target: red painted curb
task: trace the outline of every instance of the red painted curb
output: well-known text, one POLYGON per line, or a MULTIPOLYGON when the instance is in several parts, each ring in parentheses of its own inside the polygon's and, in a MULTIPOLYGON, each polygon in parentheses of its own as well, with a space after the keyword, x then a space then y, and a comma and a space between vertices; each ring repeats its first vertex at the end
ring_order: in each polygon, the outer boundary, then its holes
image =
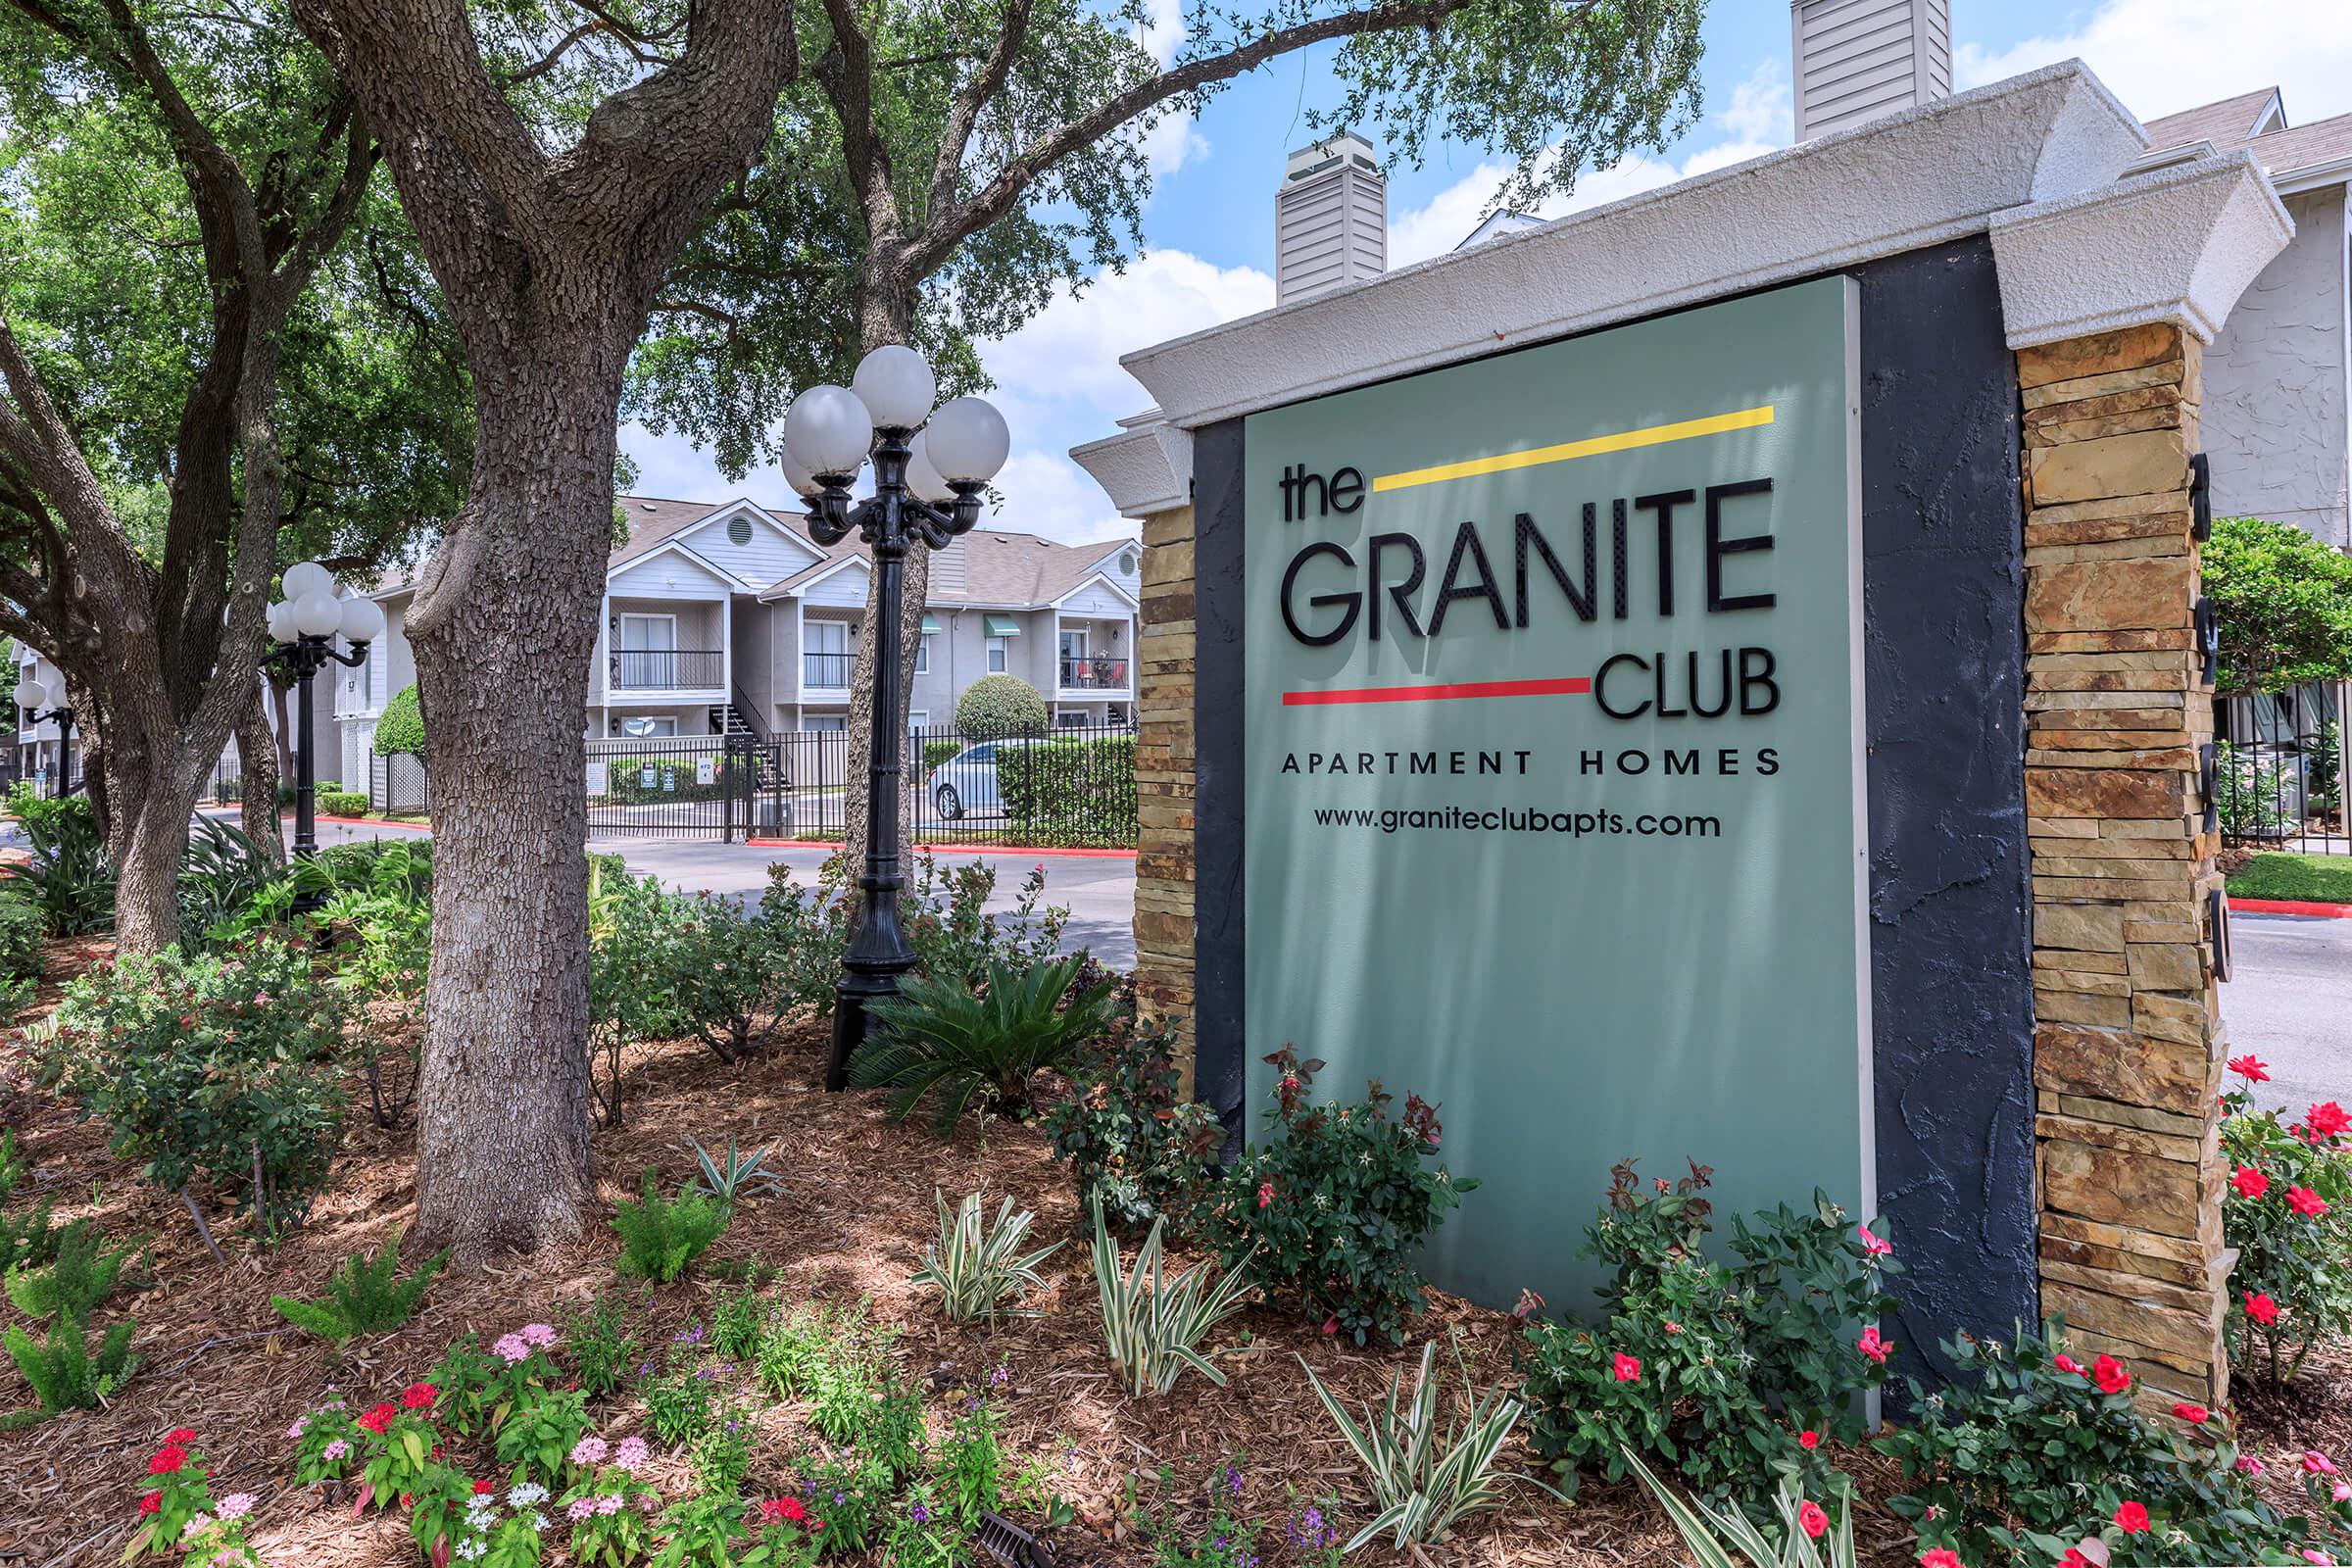
MULTIPOLYGON (((314 821, 346 825, 397 828, 422 832, 430 832, 429 822, 405 820, 316 815, 314 821)), ((292 820, 289 816, 280 820, 292 820)))
POLYGON ((2229 901, 2230 909, 2250 912, 2277 913, 2334 918, 2352 918, 2352 904, 2254 899, 2231 896, 2229 901))
MULTIPOLYGON (((1020 848, 1001 846, 916 843, 914 849, 927 852, 1005 858, 1050 857, 1082 858, 1135 858, 1138 852, 1130 849, 1102 848, 1020 848)), ((835 846, 829 841, 750 839, 745 841, 748 847, 811 849, 835 846)))

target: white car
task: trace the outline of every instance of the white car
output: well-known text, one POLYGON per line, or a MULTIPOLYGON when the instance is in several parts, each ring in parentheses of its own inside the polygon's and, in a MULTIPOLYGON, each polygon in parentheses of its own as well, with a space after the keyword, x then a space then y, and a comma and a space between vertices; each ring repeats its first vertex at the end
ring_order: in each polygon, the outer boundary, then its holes
POLYGON ((968 814, 1000 813, 1004 809, 997 773, 999 750, 1034 744, 1028 739, 1014 738, 973 744, 939 765, 927 775, 927 790, 939 817, 952 821, 968 814))

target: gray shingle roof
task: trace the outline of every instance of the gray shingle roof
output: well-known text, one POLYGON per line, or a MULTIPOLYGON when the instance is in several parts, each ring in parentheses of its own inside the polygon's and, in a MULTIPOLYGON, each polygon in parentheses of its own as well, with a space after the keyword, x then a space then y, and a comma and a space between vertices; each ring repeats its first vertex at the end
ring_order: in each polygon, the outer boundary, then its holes
POLYGON ((2299 126, 2274 131, 2254 139, 2248 146, 2272 175, 2279 179, 2298 172, 2352 156, 2352 113, 2299 126))
POLYGON ((2272 100, 2278 95, 2274 85, 2148 122, 2144 127, 2149 134, 2151 150, 2159 151, 2199 141, 2208 141, 2224 152, 2249 139, 2272 100))

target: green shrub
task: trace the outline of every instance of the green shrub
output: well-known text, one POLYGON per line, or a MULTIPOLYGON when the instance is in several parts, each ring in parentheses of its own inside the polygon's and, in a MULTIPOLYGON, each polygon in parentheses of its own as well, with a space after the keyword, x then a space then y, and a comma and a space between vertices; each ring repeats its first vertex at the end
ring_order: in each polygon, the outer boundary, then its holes
POLYGON ((965 742, 959 737, 951 736, 942 738, 926 738, 921 741, 920 765, 923 772, 928 773, 957 756, 965 747, 965 742))
POLYGON ((624 755, 607 757, 607 788, 601 800, 608 804, 642 804, 654 802, 707 802, 724 799, 730 775, 730 758, 721 750, 690 755, 659 756, 624 755), (698 782, 701 765, 711 766, 711 782, 698 782))
POLYGON ((27 861, 4 868, 0 888, 23 897, 39 909, 49 935, 60 938, 106 930, 113 925, 116 879, 87 798, 78 796, 44 800, 17 799, 30 853, 27 861))
POLYGON ((1081 1045, 1071 1060, 1071 1092, 1049 1107, 1039 1120, 1057 1157, 1072 1161, 1081 1210, 1098 1201, 1114 1227, 1139 1227, 1165 1213, 1177 1227, 1187 1226, 1194 1206, 1211 1182, 1213 1158, 1226 1135, 1210 1105, 1182 1097, 1182 1069, 1174 1055, 1178 1035, 1164 1024, 1119 1019, 1102 1039, 1081 1045))
POLYGON ((1613 1481, 1625 1474, 1628 1450, 1674 1469, 1708 1495, 1762 1508, 1779 1476, 1796 1471, 1827 1475, 1816 1449, 1800 1448, 1795 1435, 1805 1431, 1850 1443, 1861 1438, 1862 1393, 1884 1381, 1886 1345, 1872 1324, 1895 1305, 1882 1279, 1900 1270, 1881 1239, 1819 1194, 1806 1211, 1784 1206, 1736 1223, 1729 1263, 1708 1256, 1712 1215, 1705 1166, 1673 1184, 1643 1183, 1629 1160, 1614 1167, 1606 1205, 1588 1230, 1583 1253, 1612 1270, 1597 1326, 1532 1321, 1520 1353, 1534 1449, 1565 1477, 1597 1466, 1613 1481))
POLYGON ((2213 599, 2220 636, 2219 689, 2225 692, 2278 692, 2305 682, 2340 680, 2352 675, 2352 558, 2290 523, 2255 518, 2216 518, 2200 558, 2203 591, 2213 599))
MULTIPOLYGON (((2274 1108, 2258 1107, 2242 1086, 2223 1097, 2222 1145, 2232 1173, 2223 1195, 2224 1243, 2238 1254, 2230 1278, 2230 1323, 2239 1337, 2231 1367, 2241 1377, 2259 1373, 2275 1386, 2295 1379, 2315 1347, 2352 1331, 2352 1148, 2345 1143, 2346 1115, 2333 1102, 2315 1106, 2290 1127, 2274 1108)), ((2249 1081, 2268 1076, 2260 1061, 2243 1054, 2230 1064, 2249 1081)))
POLYGON ((294 1326, 334 1342, 338 1350, 358 1335, 395 1330, 410 1319, 434 1278, 446 1265, 449 1255, 446 1250, 431 1255, 405 1280, 398 1279, 400 1240, 394 1236, 372 1256, 355 1252, 328 1277, 323 1298, 314 1302, 274 1294, 270 1302, 294 1326))
POLYGON ((724 1205, 696 1187, 682 1187, 676 1199, 664 1200, 658 1193, 658 1169, 649 1166, 644 1173, 641 1200, 619 1200, 612 1224, 622 1240, 623 1251, 616 1265, 619 1274, 640 1276, 664 1284, 678 1279, 693 1260, 704 1252, 725 1229, 728 1215, 724 1205))
POLYGON ((127 1379, 138 1363, 128 1352, 135 1325, 128 1317, 116 1321, 105 1333, 93 1353, 88 1347, 84 1323, 70 1315, 62 1315, 38 1343, 19 1325, 9 1325, 0 1341, 35 1394, 40 1410, 48 1415, 97 1407, 127 1379))
POLYGON ((77 1101, 83 1116, 108 1123, 112 1152, 140 1162, 145 1181, 180 1193, 198 1174, 237 1200, 264 1237, 273 1239, 300 1220, 327 1170, 340 1135, 343 1096, 334 1061, 344 1023, 340 997, 314 977, 308 952, 295 945, 263 939, 234 954, 184 956, 175 950, 100 964, 69 986, 57 1016, 65 1092, 77 1101))
POLYGON ((897 996, 873 1002, 868 1011, 881 1028, 850 1061, 850 1083, 858 1089, 894 1089, 885 1114, 893 1121, 903 1120, 928 1096, 937 1090, 934 1129, 946 1137, 976 1097, 991 1114, 1019 1118, 1030 1110, 1030 1084, 1038 1071, 1066 1068, 1080 1043, 1102 1036, 1109 1024, 1107 984, 1063 1002, 1081 960, 1073 957, 1018 968, 991 960, 982 994, 977 997, 961 979, 910 974, 897 996))
POLYGON ((2191 1405, 2175 1406, 2180 1427, 2165 1427, 2136 1409, 2130 1370, 2106 1355, 2084 1368, 2063 1352, 2063 1325, 2053 1320, 2040 1338, 2021 1328, 2014 1346, 1965 1336, 1944 1348, 1955 1378, 1934 1395, 1912 1382, 1915 1422, 1879 1439, 1875 1446, 1899 1462, 1907 1492, 1888 1500, 1889 1509, 1916 1525, 1920 1548, 1954 1547, 1967 1562, 2053 1561, 2085 1536, 2106 1535, 2111 1545, 2124 1547, 2111 1524, 2125 1503, 2137 1503, 2148 1515, 2150 1544, 2165 1543, 2163 1556, 2132 1554, 2121 1560, 2193 1563, 2293 1561, 2304 1544, 2302 1525, 2280 1520, 2236 1466, 2238 1448, 2227 1417, 2191 1405))
POLYGON ((1016 736, 1042 734, 1051 724, 1051 715, 1044 698, 1032 684, 1007 673, 988 674, 973 682, 956 701, 956 725, 967 745, 1016 736))
POLYGON ((53 1197, 44 1197, 22 1218, 13 1221, 0 1213, 0 1269, 46 1263, 55 1257, 61 1231, 52 1227, 50 1222, 55 1200, 53 1197))
POLYGON ((776 961, 778 927, 767 919, 764 909, 746 911, 728 898, 705 893, 675 900, 662 926, 662 981, 675 1001, 679 1022, 723 1062, 736 1063, 766 1044, 794 1003, 788 971, 776 961))
POLYGON ((4 1278, 7 1297, 27 1318, 47 1318, 59 1314, 88 1322, 94 1309, 113 1296, 125 1262, 141 1242, 136 1239, 116 1248, 105 1248, 91 1218, 74 1219, 57 1234, 53 1260, 45 1266, 23 1264, 9 1268, 4 1278))
POLYGON ((47 933, 47 920, 40 906, 18 889, 0 889, 0 980, 36 980, 45 970, 44 939, 47 933))
POLYGON ((1434 1107, 1409 1094, 1401 1120, 1390 1119, 1391 1097, 1372 1084, 1364 1102, 1311 1107, 1306 1095, 1320 1060, 1301 1061, 1288 1046, 1265 1058, 1278 1069, 1277 1102, 1267 1114, 1275 1136, 1266 1146, 1250 1145, 1202 1205, 1201 1241, 1229 1270, 1248 1270, 1276 1300, 1365 1345, 1375 1337, 1402 1345, 1405 1317, 1425 1305, 1425 1282, 1412 1260, 1425 1240, 1475 1181, 1456 1182, 1442 1163, 1432 1164, 1441 1133, 1434 1107))
POLYGON ((387 758, 401 755, 423 756, 425 739, 419 692, 416 683, 412 682, 393 695, 378 717, 371 748, 373 756, 387 758))
POLYGON ((370 804, 369 797, 364 793, 320 788, 315 795, 316 809, 318 814, 327 816, 362 817, 368 813, 370 804))
POLYGON ((1005 810, 1025 842, 1042 843, 1049 839, 1058 847, 1128 847, 1136 843, 1138 820, 1134 735, 1124 734, 1085 740, 1051 739, 999 749, 996 775, 1005 810))
POLYGON ((1040 908, 1046 882, 1043 866, 1034 867, 1023 881, 1010 910, 987 912, 998 883, 995 863, 980 859, 943 870, 928 854, 919 857, 913 885, 903 905, 904 921, 921 972, 942 979, 957 979, 975 988, 983 982, 992 962, 1019 969, 1050 962, 1057 956, 1069 910, 1057 906, 1040 908))

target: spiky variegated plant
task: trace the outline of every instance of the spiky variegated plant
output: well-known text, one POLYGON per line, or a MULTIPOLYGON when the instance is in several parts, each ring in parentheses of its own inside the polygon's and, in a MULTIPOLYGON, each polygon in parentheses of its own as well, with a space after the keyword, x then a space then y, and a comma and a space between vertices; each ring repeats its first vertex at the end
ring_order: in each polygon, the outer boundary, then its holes
POLYGON ((1094 1227, 1093 1263, 1101 1299, 1106 1347, 1132 1394, 1165 1393, 1188 1365, 1222 1387, 1226 1379, 1195 1347, 1211 1328, 1240 1309, 1254 1284, 1238 1269, 1208 1287, 1209 1264, 1203 1262, 1163 1283, 1161 1276, 1163 1218, 1155 1219, 1131 1272, 1123 1272, 1117 1244, 1108 1236, 1099 1198, 1092 1205, 1094 1227))
MULTIPOLYGON (((1300 1357, 1319 1399, 1365 1469, 1381 1511, 1342 1548, 1347 1552, 1392 1531, 1398 1549, 1441 1542, 1460 1520, 1500 1505, 1502 1481, 1516 1479, 1542 1488, 1533 1478, 1495 1473, 1495 1464, 1525 1406, 1497 1389, 1476 1403, 1465 1420, 1440 1429, 1440 1385, 1435 1373, 1436 1341, 1425 1346, 1417 1382, 1409 1400, 1404 1397, 1402 1370, 1394 1374, 1385 1408, 1366 1407, 1360 1426, 1300 1357)), ((1465 1396, 1472 1384, 1456 1353, 1465 1396)))
POLYGON ((1826 1540, 1809 1537, 1801 1526, 1799 1512, 1805 1501, 1796 1479, 1784 1479, 1775 1502, 1783 1524, 1782 1539, 1777 1546, 1738 1507, 1718 1509, 1685 1498, 1659 1480, 1630 1447, 1622 1450, 1627 1464, 1666 1511, 1698 1568, 1856 1568, 1851 1506, 1839 1511, 1833 1533, 1825 1523, 1826 1540))
POLYGON ((1036 1218, 1031 1210, 1015 1211, 1011 1198, 1003 1202, 992 1230, 984 1220, 980 1191, 964 1197, 952 1217, 942 1192, 934 1189, 939 1224, 938 1240, 926 1250, 924 1266, 912 1276, 911 1284, 935 1286, 942 1294, 944 1310, 951 1320, 961 1325, 983 1317, 993 1320, 1002 1311, 1013 1316, 1006 1304, 1031 1288, 1043 1288, 1045 1281, 1036 1266, 1065 1244, 1059 1242, 1022 1256, 1019 1250, 1036 1218))

